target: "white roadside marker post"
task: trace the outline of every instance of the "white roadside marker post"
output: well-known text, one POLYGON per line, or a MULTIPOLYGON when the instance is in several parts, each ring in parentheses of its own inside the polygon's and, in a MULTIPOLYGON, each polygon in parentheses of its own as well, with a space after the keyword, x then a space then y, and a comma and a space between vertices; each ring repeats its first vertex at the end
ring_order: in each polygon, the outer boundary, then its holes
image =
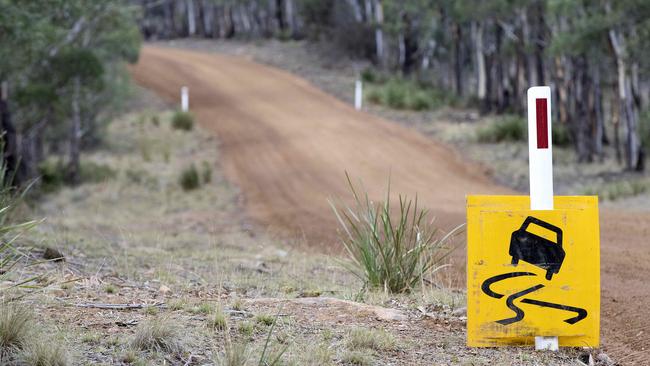
MULTIPOLYGON (((554 206, 553 199, 552 140, 551 103, 551 91, 549 86, 529 87, 527 94, 528 116, 529 162, 530 196, 530 210, 553 210, 554 206)), ((535 349, 555 351, 559 349, 558 336, 535 336, 535 349)))
POLYGON ((189 92, 188 87, 184 86, 181 89, 181 108, 183 112, 187 112, 189 109, 189 92))
POLYGON ((362 81, 358 79, 357 79, 355 83, 355 109, 357 110, 361 110, 362 106, 362 81))

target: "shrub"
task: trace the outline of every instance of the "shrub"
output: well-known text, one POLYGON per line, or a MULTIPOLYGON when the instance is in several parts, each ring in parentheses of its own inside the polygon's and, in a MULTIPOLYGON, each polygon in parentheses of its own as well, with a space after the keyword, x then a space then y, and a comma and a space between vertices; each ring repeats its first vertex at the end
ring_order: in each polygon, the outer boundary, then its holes
POLYGON ((441 238, 437 238, 437 230, 428 218, 428 211, 418 207, 418 199, 412 200, 399 196, 399 206, 396 219, 391 216, 392 211, 389 182, 385 203, 374 203, 369 199, 367 194, 360 196, 346 172, 347 180, 355 202, 354 206, 346 206, 340 210, 331 204, 342 230, 341 239, 349 255, 350 262, 345 263, 345 267, 362 280, 365 286, 380 288, 392 293, 410 292, 422 279, 425 275, 441 268, 441 263, 452 250, 447 244, 458 228, 441 238))
POLYGON ((172 128, 179 130, 188 131, 192 130, 194 123, 194 117, 190 112, 186 112, 178 110, 174 114, 172 118, 172 128))
POLYGON ((553 146, 560 146, 565 147, 571 145, 571 137, 568 128, 563 124, 558 123, 552 125, 552 140, 553 146))
POLYGON ((360 75, 363 82, 370 83, 374 83, 379 81, 379 78, 377 74, 373 69, 368 67, 363 70, 362 71, 360 75))
POLYGON ((407 100, 408 90, 404 83, 402 83, 393 80, 388 82, 385 87, 385 92, 384 103, 388 106, 395 109, 405 109, 407 106, 407 100))
POLYGON ((201 183, 198 170, 193 163, 189 168, 187 168, 182 172, 180 177, 179 182, 184 191, 188 191, 197 189, 200 187, 201 183))
POLYGON ((451 97, 427 84, 407 79, 393 78, 387 82, 369 89, 367 93, 367 100, 373 103, 385 105, 395 109, 407 109, 420 111, 434 109, 444 104, 449 104, 454 101, 451 97))
POLYGON ((506 141, 524 141, 527 134, 527 126, 526 122, 523 118, 512 115, 510 116, 505 116, 502 118, 479 130, 477 137, 478 141, 484 143, 494 143, 506 141))
MULTIPOLYGON (((53 192, 64 186, 66 182, 65 178, 66 168, 61 161, 47 160, 40 164, 38 168, 41 183, 41 187, 44 192, 53 192)), ((82 183, 99 183, 114 178, 118 173, 108 165, 96 163, 91 161, 82 161, 80 165, 80 179, 82 183)))

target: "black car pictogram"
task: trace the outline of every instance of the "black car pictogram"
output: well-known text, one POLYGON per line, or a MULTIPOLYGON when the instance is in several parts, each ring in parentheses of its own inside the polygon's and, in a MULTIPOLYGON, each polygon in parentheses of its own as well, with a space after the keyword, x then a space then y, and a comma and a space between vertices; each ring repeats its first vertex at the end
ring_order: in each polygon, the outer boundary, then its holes
POLYGON ((521 260, 546 270, 546 279, 551 280, 553 275, 558 273, 565 257, 565 252, 562 247, 562 230, 551 224, 531 216, 528 216, 520 228, 512 233, 509 252, 512 257, 512 264, 516 266, 520 260, 521 260), (531 223, 556 233, 556 243, 533 233, 527 231, 531 223))

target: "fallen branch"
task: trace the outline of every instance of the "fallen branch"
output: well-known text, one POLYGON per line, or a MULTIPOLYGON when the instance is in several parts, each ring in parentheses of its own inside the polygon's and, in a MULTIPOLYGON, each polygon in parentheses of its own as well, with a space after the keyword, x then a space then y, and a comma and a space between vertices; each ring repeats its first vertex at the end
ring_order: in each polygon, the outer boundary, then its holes
POLYGON ((78 303, 73 306, 87 308, 93 308, 113 310, 126 310, 141 309, 149 307, 156 307, 161 308, 165 307, 165 303, 143 304, 119 304, 97 303, 78 303))

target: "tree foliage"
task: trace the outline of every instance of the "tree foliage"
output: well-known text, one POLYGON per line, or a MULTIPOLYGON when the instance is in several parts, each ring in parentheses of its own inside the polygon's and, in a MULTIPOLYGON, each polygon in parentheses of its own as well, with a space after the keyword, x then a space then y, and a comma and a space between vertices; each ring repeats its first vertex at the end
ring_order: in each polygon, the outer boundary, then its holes
POLYGON ((55 154, 65 158, 70 182, 78 181, 80 149, 85 142, 98 140, 97 134, 103 121, 102 114, 108 114, 116 101, 125 76, 121 68, 122 62, 133 62, 137 60, 140 42, 140 33, 135 20, 138 9, 123 0, 86 1, 82 0, 0 0, 0 79, 6 92, 2 101, 2 127, 6 143, 4 154, 9 169, 14 171, 18 184, 37 177, 37 166, 48 156, 55 154))

